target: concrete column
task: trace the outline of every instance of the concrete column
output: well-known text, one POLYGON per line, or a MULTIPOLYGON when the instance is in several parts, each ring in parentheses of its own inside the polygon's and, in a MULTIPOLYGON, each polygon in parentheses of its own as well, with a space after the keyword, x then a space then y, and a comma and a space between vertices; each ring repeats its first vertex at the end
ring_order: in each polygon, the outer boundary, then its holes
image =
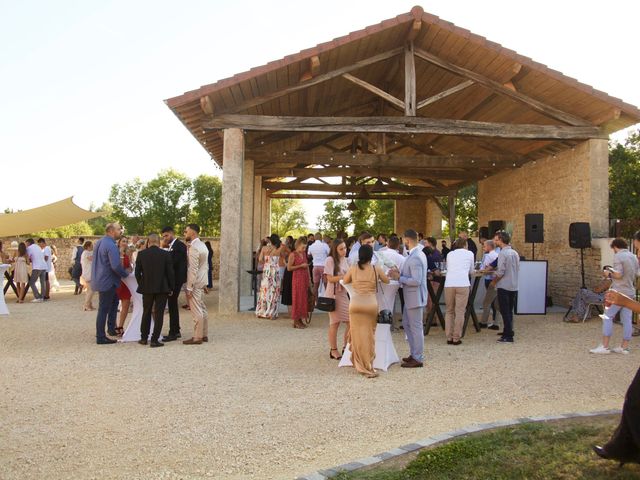
POLYGON ((423 198, 418 200, 395 200, 394 217, 394 229, 397 234, 402 236, 405 230, 409 229, 413 229, 420 233, 421 232, 427 235, 426 224, 426 202, 423 198))
POLYGON ((253 241, 254 211, 254 161, 245 159, 243 173, 242 198, 242 231, 239 238, 241 246, 240 285, 240 292, 241 296, 250 296, 252 292, 251 287, 251 278, 247 271, 252 270, 253 262, 253 252, 254 248, 253 241))
POLYGON ((260 243, 261 238, 263 238, 262 227, 262 176, 256 176, 254 180, 253 194, 253 227, 252 244, 254 251, 260 243))
POLYGON ((437 239, 441 238, 442 234, 442 212, 440 208, 435 201, 431 200, 426 200, 426 221, 425 236, 432 236, 437 239))
POLYGON ((271 199, 267 195, 267 191, 264 189, 262 189, 261 194, 261 201, 262 205, 261 210, 262 211, 261 226, 262 238, 271 234, 271 224, 270 220, 271 210, 271 199))
POLYGON ((456 226, 455 222, 456 212, 455 205, 456 195, 448 195, 449 213, 449 229, 450 241, 452 245, 457 236, 456 233, 456 226))
POLYGON ((232 128, 224 130, 223 163, 223 170, 220 243, 223 252, 220 256, 219 313, 224 314, 231 314, 239 312, 241 269, 240 271, 241 251, 241 244, 239 240, 242 234, 243 180, 244 158, 244 136, 242 130, 237 128, 232 128))

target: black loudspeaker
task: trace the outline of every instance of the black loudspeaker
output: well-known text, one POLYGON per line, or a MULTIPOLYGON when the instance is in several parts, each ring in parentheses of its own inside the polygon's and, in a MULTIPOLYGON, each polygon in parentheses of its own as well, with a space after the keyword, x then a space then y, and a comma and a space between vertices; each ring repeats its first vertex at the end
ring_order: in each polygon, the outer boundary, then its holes
POLYGON ((505 229, 506 222, 503 220, 491 220, 488 224, 488 231, 489 237, 487 238, 493 239, 494 236, 497 231, 500 231, 505 229))
POLYGON ((543 214, 525 214, 525 243, 544 243, 544 218, 543 214))
POLYGON ((577 222, 575 223, 571 223, 569 229, 569 243, 571 248, 591 248, 591 237, 590 224, 586 222, 577 222))
POLYGON ((489 231, 488 227, 480 227, 479 232, 479 238, 490 239, 489 235, 489 231))

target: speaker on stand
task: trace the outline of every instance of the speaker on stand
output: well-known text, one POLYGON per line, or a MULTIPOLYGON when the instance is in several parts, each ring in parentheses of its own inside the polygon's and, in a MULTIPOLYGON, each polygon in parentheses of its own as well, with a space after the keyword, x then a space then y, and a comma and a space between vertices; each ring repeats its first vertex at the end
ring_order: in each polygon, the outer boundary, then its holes
POLYGON ((544 243, 544 214, 525 214, 525 243, 532 243, 532 260, 535 260, 535 243, 544 243))
POLYGON ((584 267, 584 248, 591 248, 591 235, 590 224, 587 222, 576 222, 569 225, 569 243, 571 248, 580 249, 581 255, 581 265, 582 289, 586 289, 584 267))

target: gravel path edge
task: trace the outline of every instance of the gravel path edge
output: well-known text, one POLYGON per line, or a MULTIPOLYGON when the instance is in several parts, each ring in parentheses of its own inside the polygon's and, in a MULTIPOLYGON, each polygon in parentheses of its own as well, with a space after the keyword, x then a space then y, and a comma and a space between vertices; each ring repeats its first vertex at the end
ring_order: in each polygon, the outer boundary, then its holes
POLYGON ((475 424, 453 431, 432 436, 368 457, 362 458, 337 466, 316 471, 296 478, 296 480, 324 480, 335 477, 340 473, 354 471, 372 465, 384 462, 397 457, 429 447, 433 447, 447 442, 456 437, 497 428, 520 424, 558 420, 582 417, 592 417, 604 415, 621 414, 621 409, 612 409, 603 411, 570 413, 554 415, 525 417, 480 424, 475 424))

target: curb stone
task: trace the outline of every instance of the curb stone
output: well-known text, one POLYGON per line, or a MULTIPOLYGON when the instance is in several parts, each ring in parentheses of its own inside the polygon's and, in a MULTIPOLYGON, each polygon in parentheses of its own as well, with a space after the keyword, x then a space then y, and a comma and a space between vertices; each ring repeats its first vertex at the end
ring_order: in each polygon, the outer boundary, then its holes
POLYGON ((335 477, 341 472, 350 472, 394 458, 428 447, 436 446, 441 443, 445 443, 457 437, 473 433, 497 428, 522 424, 583 417, 590 417, 603 415, 620 414, 622 410, 616 409, 603 411, 589 412, 580 412, 542 416, 534 416, 508 420, 503 420, 481 424, 473 424, 451 432, 443 433, 422 439, 393 449, 337 466, 324 469, 299 477, 295 480, 325 480, 335 477))

